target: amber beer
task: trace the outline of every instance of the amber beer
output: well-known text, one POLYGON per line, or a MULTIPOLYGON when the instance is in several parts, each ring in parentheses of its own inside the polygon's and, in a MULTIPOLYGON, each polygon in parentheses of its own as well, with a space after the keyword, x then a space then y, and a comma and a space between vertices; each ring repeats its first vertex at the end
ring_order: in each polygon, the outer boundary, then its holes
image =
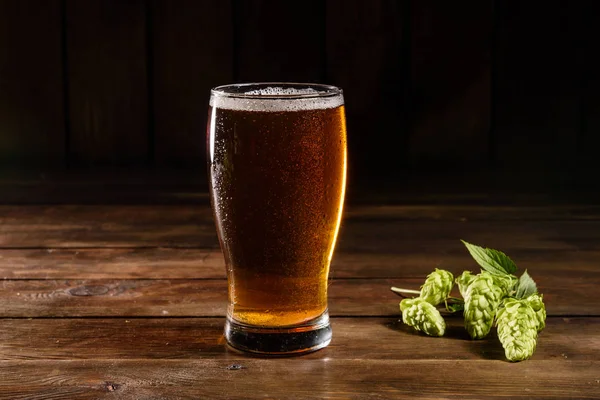
POLYGON ((225 259, 228 279, 228 322, 225 335, 232 346, 245 350, 269 353, 298 352, 317 349, 328 344, 331 335, 327 313, 327 278, 340 223, 344 198, 346 170, 346 132, 343 99, 340 89, 321 85, 252 84, 227 86, 214 89, 211 96, 208 132, 208 144, 211 196, 218 234, 225 259), (300 333, 323 330, 319 336, 328 343, 315 343, 300 333))

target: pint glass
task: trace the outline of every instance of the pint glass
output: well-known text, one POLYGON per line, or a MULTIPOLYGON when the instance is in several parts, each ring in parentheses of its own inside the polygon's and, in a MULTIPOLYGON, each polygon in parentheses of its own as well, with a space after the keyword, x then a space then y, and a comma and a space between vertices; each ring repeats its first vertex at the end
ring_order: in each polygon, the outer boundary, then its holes
POLYGON ((230 346, 240 350, 266 354, 304 353, 326 347, 332 338, 327 307, 327 284, 329 269, 341 220, 346 182, 346 131, 343 94, 340 89, 328 85, 284 83, 258 83, 220 86, 211 91, 207 137, 208 162, 211 197, 218 235, 226 266, 228 285, 228 302, 225 337, 230 346))

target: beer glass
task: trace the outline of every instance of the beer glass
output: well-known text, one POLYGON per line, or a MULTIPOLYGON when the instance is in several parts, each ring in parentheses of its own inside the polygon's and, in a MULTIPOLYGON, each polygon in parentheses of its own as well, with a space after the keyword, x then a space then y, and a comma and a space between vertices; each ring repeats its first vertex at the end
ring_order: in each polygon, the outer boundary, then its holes
POLYGON ((225 260, 228 283, 228 305, 225 329, 225 337, 230 346, 243 351, 266 354, 287 354, 313 351, 327 346, 332 338, 327 307, 327 278, 341 219, 346 181, 346 130, 343 93, 339 88, 325 85, 286 83, 253 83, 219 86, 211 91, 207 137, 208 163, 212 205, 220 244, 225 260))

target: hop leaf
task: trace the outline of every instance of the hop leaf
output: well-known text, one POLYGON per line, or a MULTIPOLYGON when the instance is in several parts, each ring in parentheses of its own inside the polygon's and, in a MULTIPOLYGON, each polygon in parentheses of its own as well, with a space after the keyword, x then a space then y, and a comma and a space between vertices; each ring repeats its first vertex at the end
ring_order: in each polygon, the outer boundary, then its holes
POLYGON ((521 276, 518 282, 517 289, 515 297, 519 299, 528 297, 536 293, 537 293, 537 286, 535 282, 529 275, 526 270, 521 276))
POLYGON ((504 306, 498 313, 497 322, 499 340, 502 344, 505 350, 506 358, 511 361, 521 361, 530 358, 533 354, 536 347, 539 323, 536 313, 529 303, 529 299, 518 299, 510 298, 505 301, 504 306))
POLYGON ((545 306, 543 302, 542 296, 538 294, 533 294, 526 299, 527 302, 531 307, 535 313, 538 325, 537 326, 537 331, 539 332, 545 328, 546 313, 545 306))
POLYGON ((463 240, 461 240, 468 250, 471 255, 478 264, 486 271, 496 275, 513 274, 517 269, 516 265, 507 255, 500 251, 482 247, 471 244, 463 240))
POLYGON ((420 298, 430 303, 435 306, 445 301, 451 290, 454 282, 454 278, 451 272, 435 268, 435 271, 428 275, 426 280, 421 289, 420 298))
POLYGON ((444 336, 446 326, 443 318, 437 309, 430 303, 420 298, 414 298, 412 299, 405 299, 401 301, 400 306, 403 322, 408 325, 431 336, 444 336))
POLYGON ((493 324, 494 319, 498 306, 507 293, 508 280, 503 279, 484 271, 470 279, 467 274, 461 281, 470 281, 468 285, 462 289, 465 302, 464 311, 465 327, 472 339, 481 339, 487 336, 493 324))

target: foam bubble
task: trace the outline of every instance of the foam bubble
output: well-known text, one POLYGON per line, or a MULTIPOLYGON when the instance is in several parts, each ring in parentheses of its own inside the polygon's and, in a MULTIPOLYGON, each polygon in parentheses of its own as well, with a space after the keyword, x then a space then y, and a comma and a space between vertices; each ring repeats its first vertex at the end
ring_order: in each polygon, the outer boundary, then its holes
POLYGON ((260 89, 244 92, 245 95, 262 96, 292 96, 297 95, 297 96, 318 94, 319 92, 312 88, 305 88, 301 89, 290 87, 266 87, 260 89))
POLYGON ((298 111, 335 108, 344 104, 344 100, 341 94, 333 96, 319 97, 313 95, 318 95, 320 92, 312 88, 305 88, 301 89, 286 87, 276 87, 274 86, 253 90, 239 94, 239 97, 231 97, 219 95, 211 95, 210 102, 211 106, 217 108, 244 111, 278 112, 285 111, 298 111), (288 96, 293 98, 286 98, 288 96))

